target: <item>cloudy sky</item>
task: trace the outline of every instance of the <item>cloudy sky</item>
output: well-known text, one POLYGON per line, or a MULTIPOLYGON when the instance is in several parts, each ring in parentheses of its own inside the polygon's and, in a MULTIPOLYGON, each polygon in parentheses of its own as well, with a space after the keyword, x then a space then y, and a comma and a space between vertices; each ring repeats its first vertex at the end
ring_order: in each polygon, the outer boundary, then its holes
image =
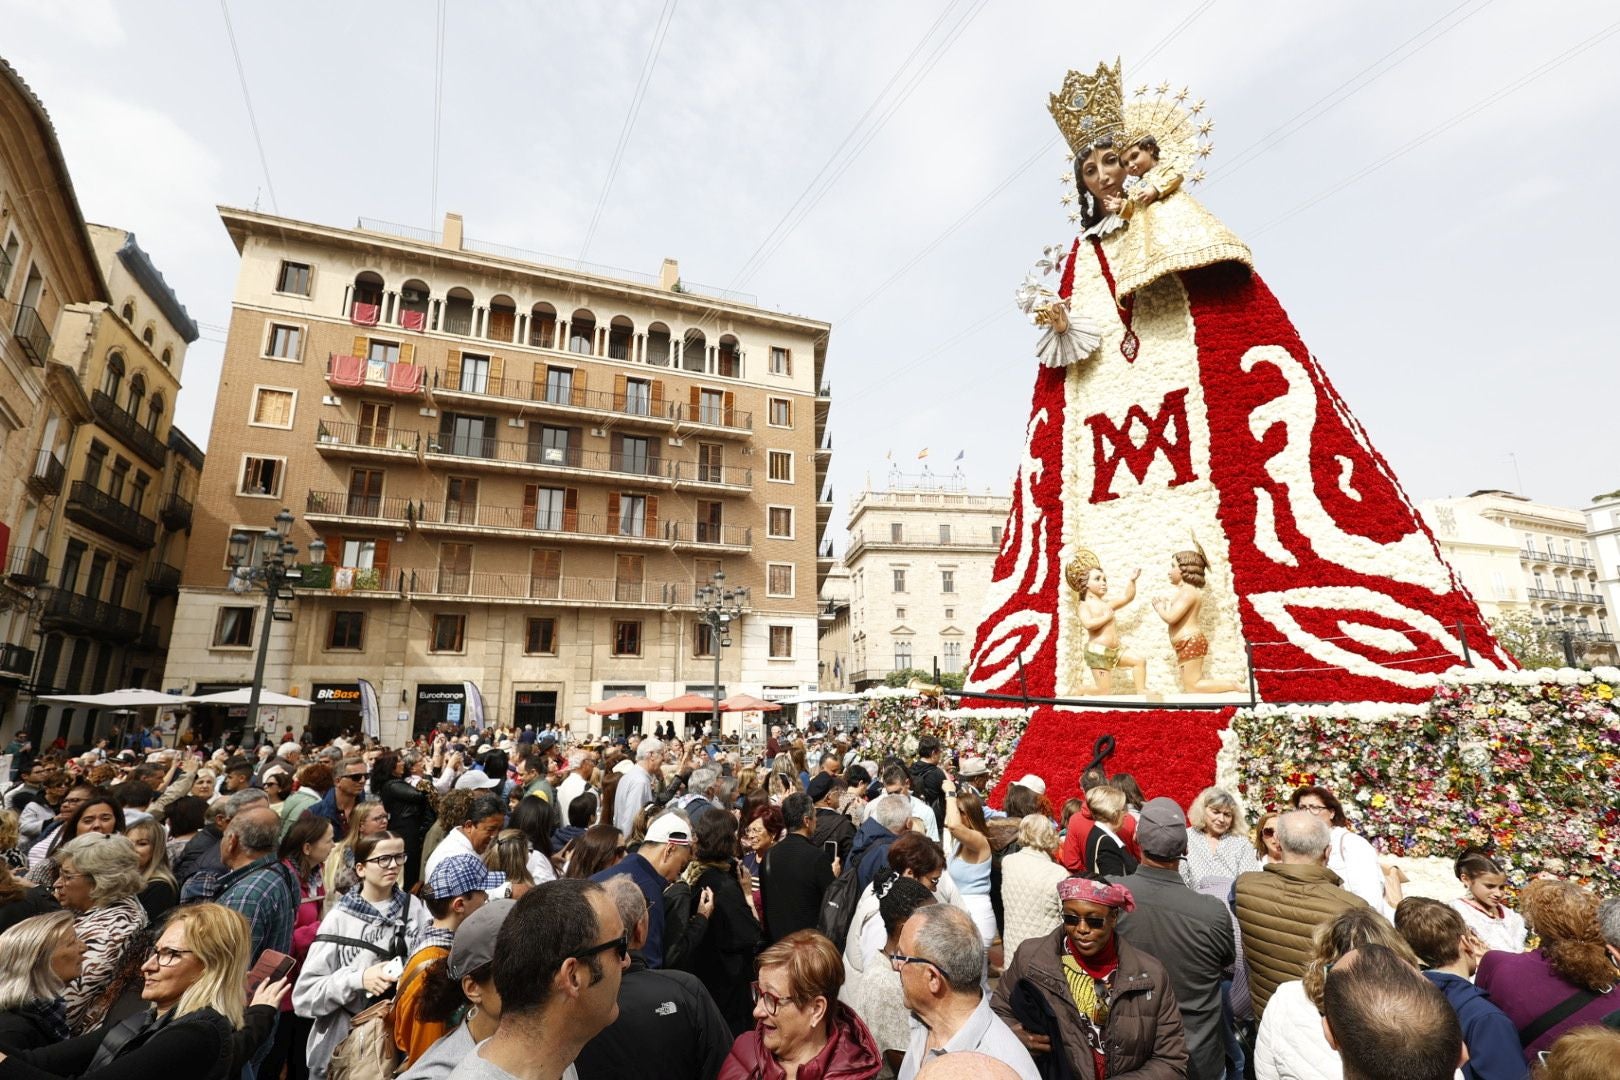
POLYGON ((1115 5, 974 0, 776 2, 457 0, 441 5, 228 1, 247 98, 220 2, 0 0, 4 55, 43 98, 56 124, 87 217, 133 229, 205 331, 188 359, 179 422, 204 443, 237 260, 214 205, 246 206, 339 226, 364 216, 429 227, 447 208, 464 214, 468 236, 649 272, 675 256, 686 280, 757 293, 760 304, 831 320, 835 488, 841 522, 851 493, 886 481, 889 453, 907 469, 948 470, 960 450, 973 488, 1007 491, 1034 375, 1030 330, 1011 306, 1011 291, 1043 246, 1073 236, 1059 199, 1065 162, 1044 103, 1067 69, 1123 55, 1129 82, 1169 80, 1208 100, 1217 144, 1201 199, 1252 244, 1259 269, 1416 500, 1497 486, 1573 507, 1620 484, 1614 421, 1620 366, 1604 326, 1620 229, 1607 189, 1618 155, 1606 139, 1620 110, 1620 28, 1612 2, 1191 0, 1115 5), (605 201, 604 188, 654 42, 661 42, 605 201))

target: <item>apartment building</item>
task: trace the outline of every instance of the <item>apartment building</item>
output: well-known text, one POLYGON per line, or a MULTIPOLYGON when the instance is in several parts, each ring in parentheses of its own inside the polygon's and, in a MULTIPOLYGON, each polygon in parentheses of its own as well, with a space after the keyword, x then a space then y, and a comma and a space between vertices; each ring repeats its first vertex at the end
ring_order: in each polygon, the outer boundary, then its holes
POLYGON ((50 693, 87 693, 154 682, 161 668, 170 597, 177 588, 185 525, 167 499, 200 470, 201 454, 170 422, 186 345, 197 330, 132 233, 84 222, 48 113, 13 69, 0 60, 0 567, 0 736, 27 725, 37 744, 62 736, 71 743, 90 742, 114 723, 109 715, 49 708, 35 699, 50 693))
POLYGON ((885 491, 864 491, 853 500, 849 520, 849 547, 843 560, 849 572, 848 657, 834 656, 839 672, 831 688, 862 689, 881 683, 890 672, 912 668, 943 673, 962 672, 971 649, 993 563, 1002 541, 1011 500, 1006 496, 968 493, 958 479, 919 478, 885 491))
MULTIPOLYGON (((229 535, 259 535, 283 506, 299 517, 292 538, 302 549, 318 535, 326 545, 325 565, 308 567, 268 642, 266 686, 315 698, 307 723, 322 735, 358 725, 362 701, 375 699, 382 738, 397 741, 446 720, 601 726, 585 705, 624 692, 663 700, 687 692, 789 697, 815 685, 817 588, 832 560, 816 558, 831 506, 820 499, 830 458, 823 370, 829 325, 683 282, 672 259, 655 275, 591 267, 465 237, 457 214, 438 233, 370 222, 343 229, 222 207, 221 218, 242 256, 221 381, 165 685, 194 692, 246 685, 252 676, 263 604, 226 588, 229 535), (740 624, 719 642, 700 618, 697 590, 723 571, 725 586, 750 589, 740 624)), ((197 716, 200 728, 236 727, 246 716, 197 716)), ((287 713, 261 726, 307 719, 287 713)))

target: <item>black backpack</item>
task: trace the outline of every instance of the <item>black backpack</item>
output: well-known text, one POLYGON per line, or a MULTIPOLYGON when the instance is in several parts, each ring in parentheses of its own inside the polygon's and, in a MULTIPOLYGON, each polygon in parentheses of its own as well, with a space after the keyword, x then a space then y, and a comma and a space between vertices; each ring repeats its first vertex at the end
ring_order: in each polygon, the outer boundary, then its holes
POLYGON ((858 868, 860 861, 852 856, 840 875, 829 884, 823 896, 822 909, 816 929, 841 948, 846 940, 862 890, 858 868))

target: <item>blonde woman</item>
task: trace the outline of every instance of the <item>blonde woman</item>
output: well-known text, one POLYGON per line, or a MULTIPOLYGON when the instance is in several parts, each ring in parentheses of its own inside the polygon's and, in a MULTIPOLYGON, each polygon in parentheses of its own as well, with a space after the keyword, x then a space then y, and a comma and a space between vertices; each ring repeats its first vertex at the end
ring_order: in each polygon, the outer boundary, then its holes
POLYGON ((1256 1080, 1340 1080, 1343 1074, 1339 1055, 1327 1042, 1321 1021, 1327 972, 1345 953, 1369 944, 1380 944, 1394 951, 1418 970, 1422 966, 1408 944, 1386 919, 1365 907, 1345 912, 1317 928, 1313 938, 1313 954, 1302 979, 1282 983, 1267 1001, 1257 1036, 1254 1058, 1256 1080))
POLYGON ((129 825, 125 834, 135 848, 140 861, 140 869, 146 885, 136 898, 146 912, 150 922, 156 923, 177 904, 179 892, 177 881, 170 869, 164 827, 149 817, 129 825))
POLYGON ((350 828, 343 841, 334 847, 326 861, 323 873, 325 891, 324 910, 330 911, 340 896, 355 886, 359 880, 355 867, 355 847, 362 838, 387 832, 389 817, 381 801, 369 800, 356 805, 350 816, 350 828))
POLYGON ((12 810, 0 810, 0 860, 4 861, 13 872, 25 872, 28 865, 26 853, 21 847, 20 816, 12 810))
POLYGON ((1098 877, 1123 876, 1135 872, 1138 862, 1128 851, 1120 831, 1127 816, 1127 802, 1125 794, 1119 788, 1103 785, 1091 789, 1085 796, 1095 824, 1087 836, 1084 855, 1084 865, 1088 873, 1098 877))
POLYGON ((63 995, 67 983, 79 977, 85 948, 76 933, 73 913, 58 911, 23 920, 0 935, 0 1050, 26 1050, 71 1038, 63 995))
POLYGON ((1001 892, 1004 913, 1003 954, 1010 958, 1022 942, 1049 934, 1061 924, 1062 908, 1057 892, 1057 885, 1068 876, 1068 870, 1055 860, 1060 843, 1053 821, 1041 814, 1030 814, 1020 820, 1017 835, 1019 850, 1003 857, 1001 892))
POLYGON ((1251 839, 1240 829, 1245 815, 1235 795, 1220 787, 1205 788, 1195 799, 1187 812, 1190 824, 1187 853, 1181 868, 1181 875, 1187 887, 1225 899, 1238 875, 1261 869, 1251 839))
POLYGON ((249 926, 243 915, 215 904, 196 904, 175 911, 140 969, 145 983, 141 996, 152 1006, 125 1019, 106 1032, 95 1033, 31 1051, 0 1053, 0 1073, 11 1074, 3 1062, 14 1055, 24 1067, 16 1073, 33 1077, 73 1076, 86 1080, 168 1080, 180 1075, 189 1080, 218 1080, 238 1076, 256 1048, 270 1036, 278 998, 288 987, 285 979, 259 986, 245 1010, 245 976, 251 959, 249 926))
POLYGON ((87 946, 81 975, 68 986, 65 995, 69 1025, 79 1035, 94 1029, 103 1021, 109 1003, 103 1000, 105 991, 113 986, 127 950, 149 923, 145 912, 136 898, 145 885, 134 846, 126 837, 87 833, 68 842, 52 857, 59 868, 53 892, 59 904, 76 915, 79 935, 87 946))

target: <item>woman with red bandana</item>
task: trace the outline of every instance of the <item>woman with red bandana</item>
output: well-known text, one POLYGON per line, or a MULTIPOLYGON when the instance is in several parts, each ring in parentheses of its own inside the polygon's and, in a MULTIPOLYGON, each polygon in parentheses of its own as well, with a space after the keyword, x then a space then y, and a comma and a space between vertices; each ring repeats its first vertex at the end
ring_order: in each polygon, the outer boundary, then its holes
POLYGON ((1060 1053, 1070 1074, 1082 1080, 1169 1080, 1188 1076, 1189 1061, 1179 1008, 1161 962, 1115 936, 1115 926, 1119 910, 1132 911, 1135 903, 1128 888, 1077 876, 1058 885, 1064 924, 1048 935, 1023 942, 1006 967, 992 1000, 992 1008, 1038 1059, 1060 1053))

